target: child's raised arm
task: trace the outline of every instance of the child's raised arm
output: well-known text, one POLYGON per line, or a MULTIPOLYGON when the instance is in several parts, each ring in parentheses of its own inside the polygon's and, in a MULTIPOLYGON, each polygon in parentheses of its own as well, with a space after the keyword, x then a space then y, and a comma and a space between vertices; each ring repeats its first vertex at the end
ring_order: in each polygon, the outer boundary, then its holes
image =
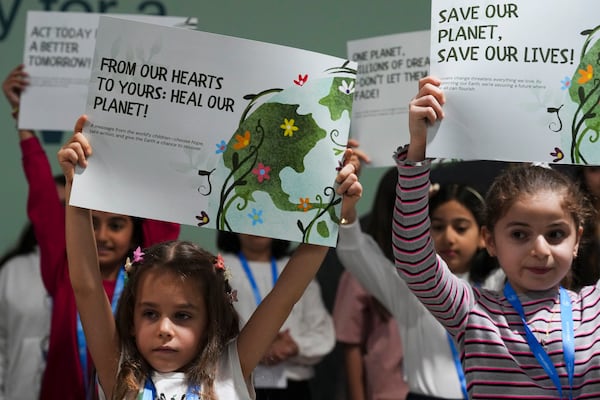
POLYGON ((409 161, 416 162, 424 160, 427 140, 427 131, 429 126, 439 119, 443 118, 444 115, 442 107, 445 102, 445 97, 440 87, 441 81, 435 77, 427 76, 419 81, 419 90, 417 94, 411 101, 409 105, 409 121, 410 143, 406 159, 409 161))
POLYGON ((87 116, 83 116, 78 119, 73 136, 69 140, 58 152, 58 160, 66 179, 66 239, 69 273, 71 282, 89 350, 98 374, 99 381, 107 398, 111 398, 116 379, 119 357, 119 345, 115 322, 110 305, 104 289, 100 272, 95 239, 90 210, 68 205, 76 166, 87 167, 87 158, 92 152, 91 146, 82 133, 83 126, 87 120, 87 116))
MULTIPOLYGON (((271 292, 262 301, 240 333, 238 337, 237 347, 241 366, 244 377, 248 378, 279 331, 282 325, 289 315, 293 307, 300 298, 320 267, 329 247, 309 244, 300 244, 284 269, 271 292)), ((344 202, 357 202, 362 194, 362 188, 355 173, 355 168, 352 163, 348 163, 340 170, 336 179, 339 185, 336 191, 344 196, 344 202)), ((350 159, 353 150, 347 149, 345 156, 346 160, 350 159)))

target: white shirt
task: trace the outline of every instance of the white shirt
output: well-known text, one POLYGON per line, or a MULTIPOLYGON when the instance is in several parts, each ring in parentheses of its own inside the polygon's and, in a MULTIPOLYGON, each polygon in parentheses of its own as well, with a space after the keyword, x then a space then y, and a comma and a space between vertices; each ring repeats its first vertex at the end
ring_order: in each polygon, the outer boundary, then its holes
MULTIPOLYGON (((229 400, 255 400, 255 393, 251 382, 247 382, 243 377, 237 349, 237 340, 232 340, 227 346, 220 358, 217 371, 214 382, 214 391, 218 399, 229 400)), ((157 399, 182 399, 186 394, 188 389, 185 379, 185 373, 181 372, 161 373, 155 371, 152 375, 152 381, 156 389, 157 399)), ((100 386, 99 389, 99 400, 106 400, 105 394, 100 386)), ((143 393, 143 386, 140 392, 143 393)))
MULTIPOLYGON (((345 268, 376 298, 388 309, 397 322, 403 346, 405 376, 411 392, 425 395, 458 399, 463 397, 454 360, 445 328, 438 322, 408 288, 405 282, 397 273, 393 262, 387 259, 372 237, 362 232, 357 222, 340 226, 338 246, 336 250, 338 257, 345 268)), ((503 276, 501 270, 490 276, 483 287, 497 289, 503 286, 503 276)))
MULTIPOLYGON (((281 331, 288 329, 293 339, 298 344, 299 354, 280 364, 284 367, 285 377, 292 380, 307 380, 313 377, 314 373, 313 366, 332 350, 335 344, 335 332, 332 318, 322 302, 320 287, 314 279, 308 286, 303 295, 293 308, 291 313, 282 326, 281 331)), ((233 305, 240 315, 241 325, 245 324, 257 307, 256 301, 252 287, 237 255, 233 254, 223 254, 224 261, 232 276, 230 282, 233 289, 237 291, 238 301, 233 305)), ((261 262, 249 261, 248 263, 262 299, 273 289, 273 281, 271 269, 271 262, 261 262)), ((286 257, 276 261, 278 277, 290 258, 286 257)))
POLYGON ((0 270, 0 399, 15 400, 28 400, 38 397, 45 364, 45 353, 47 349, 51 311, 51 301, 42 282, 41 277, 39 254, 37 250, 30 254, 17 256, 9 260, 0 270))

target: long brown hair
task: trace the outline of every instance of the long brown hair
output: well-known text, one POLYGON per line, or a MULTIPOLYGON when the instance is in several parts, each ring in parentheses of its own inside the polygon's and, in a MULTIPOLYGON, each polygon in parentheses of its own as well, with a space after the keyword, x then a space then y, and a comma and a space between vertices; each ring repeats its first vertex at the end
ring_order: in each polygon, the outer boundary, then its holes
POLYGON ((152 368, 143 358, 136 345, 135 338, 130 334, 134 329, 134 311, 140 278, 149 271, 162 271, 176 274, 184 280, 190 280, 197 283, 198 291, 203 294, 206 307, 208 325, 206 329, 204 345, 199 351, 196 357, 188 367, 185 374, 188 385, 202 387, 203 399, 214 399, 213 385, 218 361, 228 342, 239 334, 239 317, 231 303, 231 288, 223 270, 216 267, 217 257, 192 243, 184 241, 171 241, 158 244, 144 250, 143 261, 135 263, 129 268, 126 284, 119 302, 116 314, 116 323, 121 346, 121 365, 113 398, 118 399, 130 398, 134 399, 147 378, 151 375, 152 368))

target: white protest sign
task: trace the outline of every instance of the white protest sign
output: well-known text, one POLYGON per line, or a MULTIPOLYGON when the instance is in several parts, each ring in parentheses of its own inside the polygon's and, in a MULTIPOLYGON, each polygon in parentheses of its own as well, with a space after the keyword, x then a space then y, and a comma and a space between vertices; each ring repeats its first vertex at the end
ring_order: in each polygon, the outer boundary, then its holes
POLYGON ((442 79, 446 96, 445 117, 438 125, 428 149, 428 156, 449 158, 552 162, 580 164, 600 164, 599 142, 600 116, 598 112, 599 64, 598 18, 594 11, 599 3, 593 0, 560 1, 554 0, 534 0, 506 2, 454 0, 433 0, 431 26, 431 74, 442 79))
POLYGON ((418 80, 428 75, 429 67, 429 48, 430 38, 429 31, 417 31, 350 41, 347 44, 348 58, 357 62, 358 66, 352 116, 351 137, 359 140, 361 149, 371 157, 370 166, 376 167, 393 165, 392 152, 398 145, 408 143, 408 103, 418 90, 418 80))
MULTIPOLYGON (((20 129, 45 130, 71 130, 77 117, 84 112, 95 44, 96 32, 100 14, 95 13, 27 11, 25 43, 23 63, 30 79, 30 84, 21 96, 18 125, 20 129)), ((116 17, 175 27, 196 28, 196 22, 194 18, 123 14, 116 17)))
POLYGON ((84 130, 95 151, 88 166, 75 180, 70 203, 82 207, 217 229, 334 246, 337 238, 341 197, 335 193, 335 179, 347 142, 356 64, 347 60, 288 47, 202 32, 169 28, 101 16, 86 110, 91 123, 84 130))

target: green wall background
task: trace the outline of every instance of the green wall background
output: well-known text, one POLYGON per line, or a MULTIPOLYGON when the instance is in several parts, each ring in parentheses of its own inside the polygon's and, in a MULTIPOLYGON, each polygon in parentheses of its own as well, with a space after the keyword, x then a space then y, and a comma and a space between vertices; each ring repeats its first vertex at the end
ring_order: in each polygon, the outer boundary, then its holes
MULTIPOLYGON (((123 0, 1 0, 0 7, 0 79, 4 80, 11 69, 22 62, 25 24, 27 10, 75 11, 160 14, 164 9, 165 15, 180 16, 192 16, 198 18, 198 29, 211 32, 295 47, 346 58, 346 41, 402 32, 429 29, 430 25, 430 0, 347 0, 343 1, 325 0, 306 0, 302 1, 272 0, 169 1, 123 0)), ((0 209, 0 252, 5 251, 16 241, 26 220, 26 204, 27 188, 21 165, 19 144, 15 124, 10 115, 10 108, 3 95, 0 101, 0 169, 4 178, 0 187, 2 202, 0 209)), ((364 187, 364 196, 358 206, 361 214, 369 210, 383 168, 365 168, 360 176, 364 187)), ((210 250, 215 251, 215 230, 185 226, 182 230, 181 237, 195 242, 210 250)), ((55 173, 60 172, 56 160, 56 154, 62 141, 69 137, 70 132, 64 132, 58 143, 44 143, 45 148, 55 173)), ((393 149, 381 149, 391 154, 393 149)))

